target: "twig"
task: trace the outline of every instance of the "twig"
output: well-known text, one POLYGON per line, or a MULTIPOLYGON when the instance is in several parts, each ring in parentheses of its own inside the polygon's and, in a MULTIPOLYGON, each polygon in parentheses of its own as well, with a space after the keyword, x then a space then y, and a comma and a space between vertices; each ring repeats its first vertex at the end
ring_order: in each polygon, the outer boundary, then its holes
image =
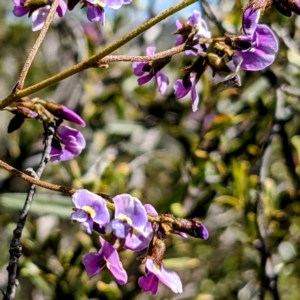
MULTIPOLYGON (((194 219, 184 219, 176 218, 170 214, 164 214, 154 215, 148 214, 148 220, 151 222, 162 223, 166 223, 171 224, 174 230, 182 231, 186 230, 185 232, 193 236, 200 237, 196 235, 200 233, 199 229, 194 233, 192 232, 192 228, 187 228, 193 225, 202 223, 194 219)), ((0 166, 6 170, 12 173, 16 176, 31 183, 34 185, 42 187, 51 190, 63 193, 67 195, 71 196, 77 192, 78 190, 67 187, 51 184, 30 176, 16 169, 0 160, 0 166)), ((112 197, 106 194, 100 193, 96 193, 106 200, 106 205, 110 210, 115 210, 115 206, 112 202, 112 197)))
POLYGON ((148 29, 152 27, 158 23, 163 20, 184 8, 196 2, 198 0, 185 0, 180 3, 166 10, 160 14, 153 18, 148 21, 139 27, 112 44, 103 49, 103 50, 84 61, 68 69, 53 76, 34 85, 11 94, 0 102, 0 110, 13 103, 17 99, 22 97, 27 96, 44 88, 54 84, 75 74, 95 66, 96 63, 103 58, 127 43, 148 29))
MULTIPOLYGON (((21 255, 22 249, 20 242, 21 237, 23 229, 25 225, 36 188, 35 184, 32 184, 27 194, 26 200, 23 208, 21 212, 21 216, 19 220, 16 228, 13 232, 13 236, 10 247, 10 258, 9 263, 7 268, 8 274, 8 283, 6 292, 4 296, 4 300, 11 300, 15 298, 16 290, 19 283, 17 277, 17 272, 19 259, 21 255)), ((36 173, 31 171, 31 175, 34 175, 35 179, 38 180, 43 172, 47 163, 50 159, 49 153, 51 148, 51 144, 55 130, 55 122, 50 122, 46 133, 45 144, 43 153, 42 158, 36 173)), ((27 176, 32 177, 28 175, 27 176)))
MULTIPOLYGON (((163 51, 157 53, 153 55, 147 56, 138 56, 118 55, 109 55, 97 62, 97 65, 110 63, 111 62, 146 62, 173 56, 182 52, 185 51, 186 46, 183 43, 182 45, 163 51)), ((206 40, 208 39, 203 39, 206 40)))
POLYGON ((44 39, 46 34, 53 19, 55 15, 59 2, 59 0, 54 0, 51 5, 50 10, 48 14, 44 24, 38 37, 32 49, 31 50, 29 55, 24 65, 19 78, 18 85, 16 90, 22 90, 24 85, 25 80, 30 67, 35 56, 41 44, 44 39))

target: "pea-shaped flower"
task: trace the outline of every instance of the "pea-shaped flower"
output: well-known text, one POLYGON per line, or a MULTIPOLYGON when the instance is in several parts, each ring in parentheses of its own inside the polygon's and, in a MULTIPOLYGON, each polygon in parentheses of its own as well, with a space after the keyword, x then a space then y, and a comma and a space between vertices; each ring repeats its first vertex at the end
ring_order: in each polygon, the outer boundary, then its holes
POLYGON ((105 200, 101 197, 84 189, 83 190, 79 190, 72 196, 72 200, 75 205, 75 212, 71 216, 71 220, 81 223, 86 229, 89 234, 93 233, 92 232, 94 223, 98 224, 100 228, 104 227, 108 224, 110 220, 110 216, 107 208, 105 200))
POLYGON ((102 246, 99 252, 95 253, 91 253, 87 254, 83 257, 82 262, 84 265, 89 276, 93 276, 100 272, 103 268, 107 267, 120 285, 124 285, 127 281, 128 277, 126 271, 124 270, 117 251, 112 245, 100 237, 100 242, 102 246))
POLYGON ((122 194, 112 198, 115 205, 115 214, 114 218, 111 222, 107 227, 107 231, 112 231, 116 237, 121 239, 125 239, 124 248, 129 249, 135 251, 139 251, 143 249, 147 248, 153 236, 153 232, 152 228, 148 223, 148 219, 146 211, 142 203, 136 198, 128 194, 122 194))
POLYGON ((72 159, 78 156, 82 151, 85 148, 86 144, 84 137, 79 131, 73 128, 66 126, 61 125, 57 130, 56 135, 53 139, 50 152, 51 161, 64 161, 72 159))
POLYGON ((145 293, 149 291, 154 295, 157 293, 159 282, 160 281, 170 288, 174 293, 182 293, 182 283, 179 276, 176 272, 165 269, 163 262, 162 262, 161 266, 155 263, 153 259, 146 259, 146 277, 140 277, 138 281, 138 285, 142 288, 145 293))
POLYGON ((236 66, 240 64, 240 68, 245 70, 254 71, 262 70, 272 64, 275 58, 275 56, 278 50, 278 43, 274 34, 270 28, 266 25, 262 24, 258 24, 260 13, 260 9, 255 9, 251 6, 244 11, 242 25, 242 34, 238 36, 234 39, 234 46, 236 49, 235 53, 233 56, 233 60, 236 66), (239 62, 242 58, 242 63, 239 62))

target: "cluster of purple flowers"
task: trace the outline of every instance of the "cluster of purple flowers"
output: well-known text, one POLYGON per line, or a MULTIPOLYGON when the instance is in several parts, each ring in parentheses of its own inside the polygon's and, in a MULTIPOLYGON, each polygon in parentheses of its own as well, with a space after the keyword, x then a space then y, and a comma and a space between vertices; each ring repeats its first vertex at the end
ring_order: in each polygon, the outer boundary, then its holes
POLYGON ((50 153, 50 161, 64 161, 72 159, 78 156, 86 146, 86 143, 84 137, 81 132, 62 123, 63 120, 69 121, 83 127, 85 126, 85 122, 80 116, 70 109, 63 105, 54 103, 37 98, 30 99, 28 96, 23 98, 20 98, 10 110, 15 115, 10 122, 8 129, 9 134, 21 127, 25 119, 38 119, 42 121, 46 124, 55 119, 57 120, 55 134, 53 138, 50 153))
MULTIPOLYGON (((107 267, 120 285, 127 283, 128 277, 120 260, 118 252, 122 248, 134 251, 139 251, 148 248, 147 254, 144 259, 146 275, 138 279, 139 286, 145 291, 149 291, 153 294, 157 293, 159 281, 160 281, 170 288, 174 293, 178 293, 182 292, 182 284, 180 278, 176 272, 165 269, 162 259, 165 251, 165 245, 163 240, 165 235, 157 223, 152 223, 148 221, 148 214, 152 216, 158 216, 158 214, 152 205, 148 204, 144 205, 136 198, 128 194, 118 195, 112 199, 115 207, 114 218, 110 221, 110 215, 106 205, 106 201, 102 197, 92 193, 87 190, 79 190, 72 196, 72 200, 75 205, 74 212, 71 216, 72 221, 81 223, 86 229, 89 234, 94 230, 101 234, 105 233, 106 239, 100 236, 100 240, 101 248, 99 252, 86 254, 82 260, 83 263, 89 276, 93 276, 98 273, 103 269, 107 267)), ((194 228, 197 237, 204 239, 208 239, 208 230, 198 221, 194 228)), ((176 232, 185 237, 185 233, 176 232)))
MULTIPOLYGON (((187 22, 176 21, 177 31, 174 33, 179 35, 175 44, 177 46, 187 42, 191 44, 190 50, 185 51, 186 55, 198 57, 194 63, 190 66, 185 68, 186 75, 181 79, 177 80, 174 85, 175 95, 177 99, 181 99, 189 93, 191 93, 192 105, 192 110, 196 112, 199 102, 199 95, 195 86, 208 66, 212 69, 215 82, 223 82, 227 85, 240 85, 241 81, 237 73, 239 69, 251 71, 259 71, 271 65, 278 50, 278 44, 275 35, 269 27, 263 24, 258 24, 261 9, 254 9, 252 5, 244 11, 241 32, 235 36, 227 36, 223 43, 223 58, 218 54, 213 52, 214 39, 211 39, 211 34, 205 22, 202 18, 200 12, 195 10, 189 18, 187 22), (204 43, 191 43, 190 36, 192 36, 192 42, 203 39, 209 41, 211 45, 204 43), (228 57, 229 61, 225 63, 223 59, 224 55, 228 57)), ((149 68, 150 63, 142 62, 133 62, 134 75, 140 76, 149 71, 149 74, 138 79, 138 85, 146 84, 151 78, 155 77, 158 84, 160 93, 164 93, 169 83, 169 78, 160 70, 167 64, 160 64, 160 67, 153 68, 149 68)), ((148 56, 154 54, 155 47, 148 47, 146 51, 148 56)), ((153 61, 151 64, 157 66, 153 61)))
MULTIPOLYGON (((105 22, 105 12, 104 8, 107 7, 114 9, 118 9, 126 4, 130 4, 133 0, 104 0, 100 1, 94 0, 67 0, 67 5, 64 0, 59 0, 59 4, 57 9, 57 13, 61 18, 65 15, 67 8, 72 11, 78 3, 82 3, 82 7, 87 7, 87 17, 89 21, 94 22, 101 22, 104 26, 105 22)), ((21 17, 27 14, 31 17, 32 21, 32 30, 37 31, 42 28, 48 13, 50 9, 50 6, 53 0, 38 1, 20 0, 13 0, 14 4, 14 8, 13 12, 16 17, 21 17)))

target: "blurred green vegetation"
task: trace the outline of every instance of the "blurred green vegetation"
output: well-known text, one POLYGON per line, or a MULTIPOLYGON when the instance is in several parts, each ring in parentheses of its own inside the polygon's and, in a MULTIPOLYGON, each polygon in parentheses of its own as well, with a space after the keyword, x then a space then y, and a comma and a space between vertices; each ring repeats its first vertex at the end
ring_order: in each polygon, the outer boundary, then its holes
MULTIPOLYGON (((96 234, 90 236, 77 224, 71 224, 69 217, 72 211, 72 199, 38 188, 22 238, 23 254, 20 261, 19 284, 16 299, 26 300, 55 299, 152 299, 243 300, 258 299, 258 289, 260 278, 260 255, 257 249, 256 203, 259 186, 259 163, 273 123, 275 107, 275 81, 295 87, 299 87, 300 69, 299 59, 300 19, 297 15, 288 19, 272 9, 266 12, 261 20, 273 28, 280 42, 280 49, 270 70, 259 72, 241 72, 242 88, 226 88, 221 84, 215 85, 210 75, 206 73, 198 85, 201 103, 197 113, 191 113, 190 99, 176 101, 171 84, 164 96, 158 94, 154 81, 139 87, 129 63, 110 64, 108 69, 91 69, 33 95, 58 103, 62 103, 82 115, 87 124, 82 130, 88 146, 76 160, 60 163, 49 163, 42 177, 43 181, 115 195, 127 192, 137 197, 144 203, 151 203, 161 213, 170 212, 179 217, 199 218, 209 230, 211 236, 207 241, 173 236, 167 240, 166 267, 177 271, 185 287, 182 295, 174 295, 161 284, 157 296, 141 292, 136 281, 144 272, 136 258, 146 253, 121 252, 123 264, 129 275, 129 283, 119 287, 107 270, 89 279, 81 263, 82 255, 99 249, 99 240, 96 234)), ((272 144, 272 155, 263 197, 274 266, 279 275, 279 289, 282 299, 299 299, 300 272, 300 214, 299 189, 286 162, 286 153, 281 137, 275 137, 272 144)), ((26 81, 26 86, 36 83, 86 58, 139 25, 146 16, 153 16, 152 5, 147 6, 142 0, 108 15, 106 26, 88 23, 85 16, 76 9, 74 14, 69 12, 65 18, 55 20, 36 58, 26 81)), ((15 84, 22 66, 38 34, 31 31, 29 23, 12 20, 10 7, 0 3, 1 24, 0 29, 0 98, 8 95, 15 84)), ((28 167, 36 167, 41 156, 43 136, 42 124, 35 120, 25 122, 21 129, 9 135, 5 132, 12 115, 4 110, 0 127, 0 158, 23 172, 28 167)), ((10 240, 29 186, 29 184, 0 169, 0 252, 0 287, 5 291, 7 278, 6 266, 8 261, 10 240)), ((172 47, 176 39, 171 33, 175 31, 174 18, 153 28, 115 53, 131 55, 143 55, 147 46, 155 45, 158 52, 172 47)), ((295 175, 299 180, 300 136, 299 97, 285 94, 285 106, 293 112, 285 122, 284 127, 287 133, 295 167, 295 175)), ((237 32, 241 23, 243 1, 221 0, 213 7, 227 32, 237 32)), ((183 75, 181 69, 192 62, 181 54, 164 69, 172 84, 183 75)), ((208 22, 214 37, 220 35, 213 23, 208 22)), ((189 17, 189 10, 178 14, 177 18, 189 17)), ((273 299, 267 293, 265 299, 273 299)))

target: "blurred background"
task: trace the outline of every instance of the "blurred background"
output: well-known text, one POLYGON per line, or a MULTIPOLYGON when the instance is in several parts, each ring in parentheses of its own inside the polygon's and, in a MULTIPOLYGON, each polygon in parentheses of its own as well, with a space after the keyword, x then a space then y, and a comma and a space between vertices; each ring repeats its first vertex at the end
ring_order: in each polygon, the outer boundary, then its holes
MULTIPOLYGON (((280 42, 280 48, 273 66, 261 72, 240 72, 243 86, 227 88, 222 84, 215 85, 211 74, 205 73, 197 86, 201 100, 198 111, 192 114, 189 96, 179 101, 174 97, 173 84, 185 74, 180 69, 191 64, 192 59, 182 55, 176 56, 164 69, 171 82, 165 95, 159 95, 154 80, 140 87, 129 63, 111 63, 107 69, 92 69, 76 75, 31 96, 63 104, 81 114, 87 125, 81 131, 86 139, 87 147, 77 159, 59 163, 49 163, 43 175, 42 180, 66 186, 114 195, 128 193, 153 206, 161 213, 171 212, 178 217, 197 218, 203 222, 210 232, 210 238, 206 241, 191 238, 169 237, 164 261, 167 268, 175 270, 182 279, 184 289, 182 294, 176 295, 161 284, 157 296, 142 292, 136 283, 144 271, 136 257, 145 255, 145 251, 134 253, 126 250, 120 253, 124 267, 128 273, 129 283, 119 287, 107 269, 92 278, 88 277, 81 262, 83 254, 100 250, 98 234, 88 235, 81 226, 70 221, 73 206, 70 198, 38 187, 22 238, 23 250, 18 277, 20 282, 16 298, 24 300, 61 299, 151 299, 242 300, 259 299, 258 293, 261 273, 261 260, 258 244, 256 205, 258 196, 260 161, 273 124, 276 104, 276 86, 285 87, 282 125, 287 137, 275 136, 271 146, 272 152, 263 198, 274 270, 279 273, 278 284, 282 299, 299 299, 300 273, 299 251, 300 247, 299 159, 300 155, 300 107, 299 103, 300 53, 300 16, 285 17, 273 9, 269 9, 259 21, 270 25, 280 42)), ((77 7, 63 18, 56 18, 31 68, 25 83, 25 87, 35 84, 89 57, 166 8, 181 1, 135 1, 119 10, 106 10, 106 25, 89 23, 84 11, 77 7)), ((222 36, 223 32, 236 33, 240 29, 244 0, 216 0, 202 6, 197 3, 152 28, 113 54, 144 55, 146 47, 155 45, 157 52, 171 48, 177 39, 174 35, 176 19, 186 21, 194 9, 204 9, 203 14, 214 37, 222 36)), ((39 33, 31 32, 31 24, 27 17, 15 18, 12 13, 13 3, 1 1, 0 9, 0 99, 6 98, 16 83, 24 62, 39 33)), ((0 128, 0 159, 22 171, 38 165, 43 147, 43 126, 38 120, 29 120, 17 131, 7 135, 7 127, 13 115, 2 110, 0 128)), ((6 290, 8 253, 11 238, 28 190, 29 184, 0 168, 0 288, 6 290)), ((273 299, 267 292, 264 299, 273 299)))

